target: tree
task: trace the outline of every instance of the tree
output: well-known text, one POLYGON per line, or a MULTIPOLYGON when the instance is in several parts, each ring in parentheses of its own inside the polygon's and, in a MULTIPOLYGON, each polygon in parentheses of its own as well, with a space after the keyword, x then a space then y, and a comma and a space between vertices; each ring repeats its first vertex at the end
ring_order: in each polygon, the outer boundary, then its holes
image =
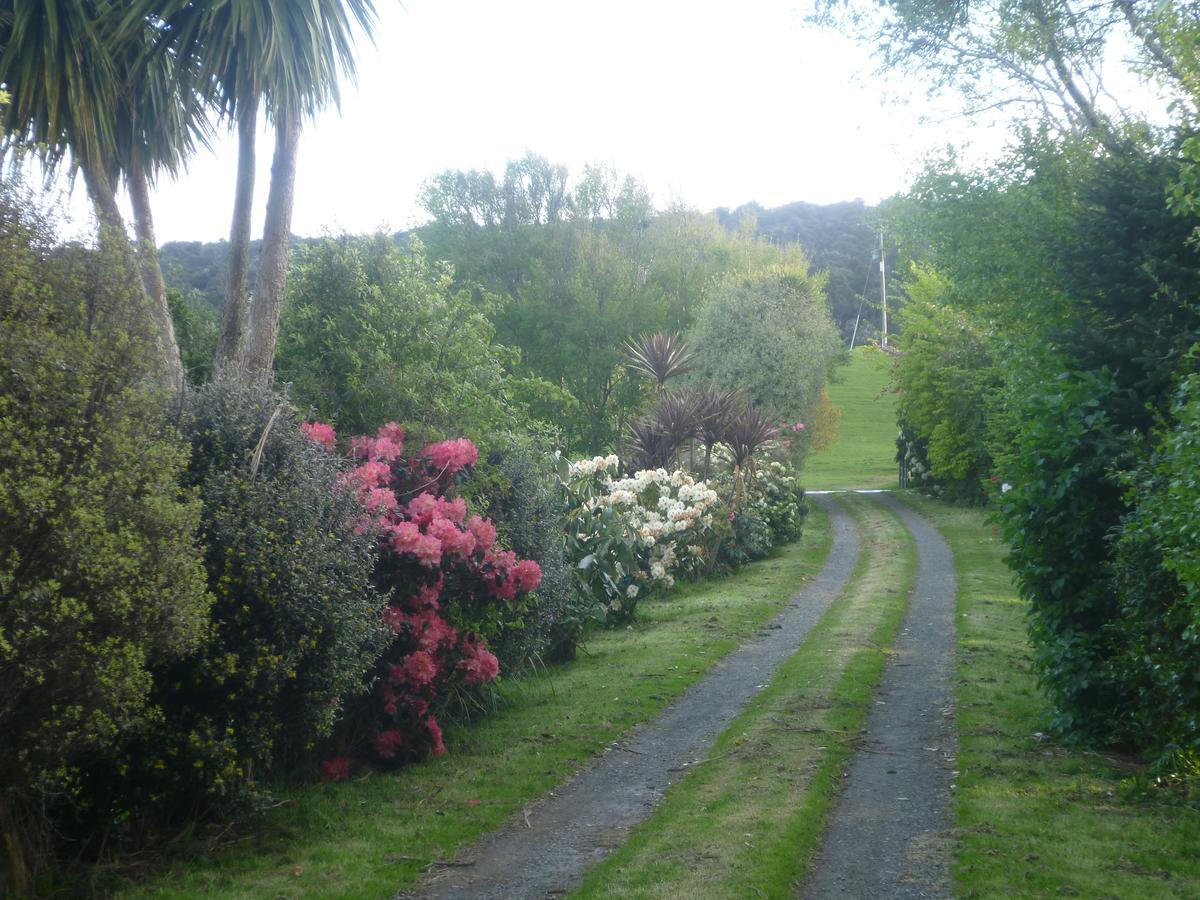
POLYGON ((817 407, 821 389, 841 345, 823 294, 823 277, 810 275, 804 263, 789 269, 728 276, 699 314, 688 339, 695 355, 694 371, 698 380, 721 390, 741 389, 755 406, 776 417, 806 421, 817 407))
POLYGON ((13 100, 6 109, 4 127, 8 144, 34 148, 50 172, 69 159, 80 170, 100 223, 100 241, 113 246, 133 271, 142 270, 145 286, 144 313, 153 324, 166 385, 178 390, 183 382, 183 372, 157 259, 147 187, 158 167, 175 168, 204 132, 186 72, 167 57, 150 61, 144 53, 151 25, 144 17, 125 18, 113 5, 92 0, 63 0, 34 4, 6 0, 0 4, 0 82, 10 85, 13 100), (116 188, 122 175, 127 180, 136 213, 143 265, 138 265, 116 200, 116 188))
POLYGON ((803 257, 796 248, 783 248, 755 238, 751 232, 731 234, 715 218, 678 205, 657 213, 644 186, 603 167, 588 167, 573 184, 561 168, 540 157, 530 156, 508 166, 503 177, 480 171, 442 173, 427 184, 422 201, 434 220, 420 231, 434 257, 452 262, 459 284, 475 283, 504 298, 493 314, 499 340, 522 351, 517 373, 537 377, 560 388, 556 408, 538 407, 544 417, 561 421, 569 449, 596 453, 610 447, 647 402, 652 391, 626 369, 626 342, 657 331, 686 331, 725 274, 762 272, 803 257), (575 407, 559 402, 564 395, 575 407))
POLYGON ((1140 50, 1141 65, 1196 112, 1196 9, 1146 0, 1116 0, 1112 3, 1083 4, 1065 0, 1027 0, 1018 4, 997 0, 938 0, 917 4, 896 0, 879 4, 859 4, 850 0, 821 0, 815 20, 849 31, 875 48, 883 67, 920 73, 933 91, 949 88, 962 93, 972 113, 1010 108, 1031 110, 1060 133, 1091 136, 1112 151, 1125 142, 1121 131, 1132 120, 1123 103, 1104 86, 1105 58, 1113 48, 1131 46, 1140 50))
POLYGON ((179 490, 189 450, 163 419, 161 402, 144 388, 156 361, 145 345, 155 337, 133 294, 142 294, 138 276, 112 242, 97 251, 61 246, 52 228, 10 184, 0 185, 0 419, 0 725, 0 894, 21 887, 42 833, 38 808, 67 782, 84 756, 105 749, 146 716, 152 667, 191 651, 202 639, 210 603, 197 544, 201 505, 191 493, 179 490))
MULTIPOLYGON (((255 378, 270 378, 288 273, 288 255, 298 147, 302 124, 330 101, 339 102, 339 76, 354 74, 353 42, 355 26, 370 37, 376 17, 372 0, 313 0, 303 3, 279 3, 272 0, 223 0, 201 3, 173 0, 161 12, 164 26, 160 45, 186 59, 196 59, 201 76, 216 83, 220 112, 236 123, 239 137, 239 161, 230 244, 230 263, 217 360, 218 368, 239 367, 255 378), (275 149, 249 334, 241 335, 246 312, 256 127, 260 105, 275 127, 275 149)), ((147 13, 164 3, 144 0, 141 8, 147 13)))
POLYGON ((304 250, 297 263, 281 325, 278 378, 290 384, 294 398, 346 433, 369 433, 389 421, 482 439, 515 427, 522 416, 513 397, 516 385, 504 367, 515 362, 516 353, 493 342, 495 330, 487 315, 496 300, 486 295, 474 299, 470 291, 453 286, 453 274, 448 265, 431 261, 419 241, 402 248, 387 234, 363 238, 345 236, 322 242, 304 250))

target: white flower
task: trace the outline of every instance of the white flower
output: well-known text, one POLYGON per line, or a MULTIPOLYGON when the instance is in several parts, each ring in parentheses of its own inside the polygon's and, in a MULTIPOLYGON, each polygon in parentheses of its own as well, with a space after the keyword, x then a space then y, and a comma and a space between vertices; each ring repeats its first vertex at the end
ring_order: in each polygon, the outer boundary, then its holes
POLYGON ((1012 489, 1012 485, 1006 482, 1001 485, 1001 493, 1006 493, 1012 489))
POLYGON ((626 592, 626 596, 630 599, 634 599, 638 596, 639 590, 639 586, 632 584, 627 587, 626 592))

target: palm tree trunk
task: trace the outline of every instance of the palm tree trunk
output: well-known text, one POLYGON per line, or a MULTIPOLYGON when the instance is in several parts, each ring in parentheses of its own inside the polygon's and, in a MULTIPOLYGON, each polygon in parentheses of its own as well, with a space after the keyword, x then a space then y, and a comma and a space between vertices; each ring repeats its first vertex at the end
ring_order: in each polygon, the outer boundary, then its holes
POLYGON ((300 123, 282 112, 276 119, 276 141, 256 286, 250 312, 250 329, 243 358, 243 369, 250 378, 268 380, 271 376, 278 332, 279 318, 285 294, 288 270, 288 256, 300 123))
POLYGON ((228 268, 221 328, 215 355, 215 368, 219 371, 235 369, 241 365, 242 336, 248 302, 251 219, 255 184, 257 119, 258 101, 257 96, 238 113, 238 165, 233 216, 230 233, 228 268))
POLYGON ((102 250, 108 248, 120 260, 130 279, 138 288, 140 308, 133 312, 145 328, 146 336, 156 344, 155 353, 160 372, 160 382, 164 388, 175 390, 178 386, 170 376, 169 353, 158 319, 154 314, 140 273, 140 269, 121 214, 112 182, 105 172, 88 165, 80 165, 87 190, 99 220, 99 243, 102 250))
POLYGON ((129 168, 127 183, 134 214, 135 231, 138 242, 138 257, 142 280, 163 351, 167 377, 173 390, 178 391, 183 387, 185 380, 181 357, 166 296, 166 288, 162 273, 150 204, 150 189, 145 169, 135 161, 129 168))

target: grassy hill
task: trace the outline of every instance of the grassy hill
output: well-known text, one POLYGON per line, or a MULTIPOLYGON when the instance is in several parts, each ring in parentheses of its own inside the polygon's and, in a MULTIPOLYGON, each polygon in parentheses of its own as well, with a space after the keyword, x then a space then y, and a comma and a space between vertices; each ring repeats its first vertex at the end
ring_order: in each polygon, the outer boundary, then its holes
POLYGON ((835 380, 828 388, 833 402, 842 412, 838 437, 831 447, 808 457, 801 480, 807 489, 885 488, 898 486, 898 469, 895 461, 897 428, 895 414, 895 395, 887 390, 888 373, 893 361, 874 347, 862 347, 853 351, 849 364, 838 369, 835 380))

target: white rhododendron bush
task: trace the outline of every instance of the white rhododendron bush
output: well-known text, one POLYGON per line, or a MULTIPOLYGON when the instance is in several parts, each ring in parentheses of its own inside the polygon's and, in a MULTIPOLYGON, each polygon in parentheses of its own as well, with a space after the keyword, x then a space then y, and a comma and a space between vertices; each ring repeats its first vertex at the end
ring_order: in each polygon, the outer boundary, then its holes
POLYGON ((683 470, 647 469, 619 478, 619 459, 613 455, 570 463, 559 459, 559 477, 569 505, 567 545, 580 586, 594 597, 608 619, 631 620, 638 600, 651 592, 670 590, 679 574, 698 570, 706 561, 713 531, 713 511, 720 501, 716 492, 683 470))

